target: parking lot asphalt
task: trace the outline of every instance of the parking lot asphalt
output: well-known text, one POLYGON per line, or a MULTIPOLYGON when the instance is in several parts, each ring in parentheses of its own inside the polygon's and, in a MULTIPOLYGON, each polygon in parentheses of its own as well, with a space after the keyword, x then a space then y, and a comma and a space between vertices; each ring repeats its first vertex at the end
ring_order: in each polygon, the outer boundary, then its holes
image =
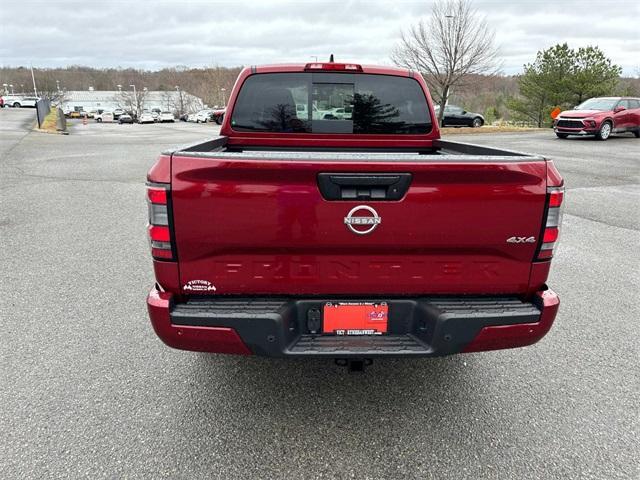
POLYGON ((639 478, 639 351, 640 139, 622 137, 599 143, 590 139, 557 140, 552 132, 454 136, 450 139, 540 153, 553 157, 568 186, 562 238, 549 283, 561 296, 562 306, 554 328, 539 344, 524 349, 419 360, 376 361, 364 375, 353 375, 327 361, 300 361, 208 355, 171 350, 157 339, 148 322, 144 297, 154 281, 145 233, 144 175, 162 149, 214 136, 219 129, 211 124, 111 125, 73 123, 69 137, 31 132, 33 110, 0 110, 0 361, 0 478, 414 478, 623 479, 639 478))

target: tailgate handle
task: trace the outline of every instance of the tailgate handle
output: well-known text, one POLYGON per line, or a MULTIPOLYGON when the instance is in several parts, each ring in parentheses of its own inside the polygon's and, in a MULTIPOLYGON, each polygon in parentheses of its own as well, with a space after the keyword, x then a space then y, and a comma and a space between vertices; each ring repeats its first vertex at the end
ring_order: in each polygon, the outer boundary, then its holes
POLYGON ((385 201, 400 200, 406 193, 410 185, 412 177, 410 173, 391 173, 385 174, 363 173, 319 173, 318 178, 318 186, 324 200, 372 200, 385 201))

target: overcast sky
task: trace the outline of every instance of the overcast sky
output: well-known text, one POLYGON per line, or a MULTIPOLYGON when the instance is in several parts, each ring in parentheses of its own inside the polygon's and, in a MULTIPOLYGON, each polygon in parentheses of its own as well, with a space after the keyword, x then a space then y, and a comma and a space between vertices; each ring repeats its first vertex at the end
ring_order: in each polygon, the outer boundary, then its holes
MULTIPOLYGON (((0 63, 5 66, 30 65, 45 67, 76 65, 154 69, 179 65, 197 67, 214 65, 235 66, 267 63, 308 62, 315 56, 325 60, 333 52, 338 60, 390 64, 389 55, 403 29, 429 14, 431 1, 306 1, 288 2, 264 0, 251 2, 172 1, 60 1, 0 0, 0 63)), ((526 0, 520 1, 476 0, 474 5, 496 31, 495 40, 500 49, 504 74, 520 73, 523 63, 532 61, 537 51, 560 42, 568 42, 571 47, 597 45, 616 63, 623 67, 624 75, 638 75, 640 71, 640 0, 526 0)))

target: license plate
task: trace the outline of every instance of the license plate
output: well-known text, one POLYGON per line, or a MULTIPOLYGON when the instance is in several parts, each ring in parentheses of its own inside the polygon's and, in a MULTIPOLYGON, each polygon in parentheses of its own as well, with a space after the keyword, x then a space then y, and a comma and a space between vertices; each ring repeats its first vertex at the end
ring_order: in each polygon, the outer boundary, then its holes
POLYGON ((380 335, 387 332, 388 322, 388 305, 384 302, 377 303, 371 302, 338 302, 334 303, 326 303, 323 309, 323 333, 339 335, 380 335))

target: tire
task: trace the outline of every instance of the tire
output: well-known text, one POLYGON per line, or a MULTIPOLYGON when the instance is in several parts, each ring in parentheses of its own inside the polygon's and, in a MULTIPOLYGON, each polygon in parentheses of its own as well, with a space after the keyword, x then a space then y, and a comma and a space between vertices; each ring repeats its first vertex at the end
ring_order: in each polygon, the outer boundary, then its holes
POLYGON ((565 133, 555 132, 556 136, 561 139, 565 139, 568 138, 569 135, 565 133))
POLYGON ((14 107, 12 108, 21 108, 21 104, 18 102, 14 102, 12 106, 14 107))
POLYGON ((473 128, 477 128, 482 127, 484 123, 482 119, 478 117, 477 117, 475 118, 474 118, 471 125, 473 128))
POLYGON ((612 129, 612 125, 610 121, 604 121, 595 136, 596 139, 601 141, 605 141, 610 137, 612 129))
POLYGON ((218 115, 220 116, 216 117, 216 123, 217 125, 221 125, 223 122, 224 115, 218 115))
POLYGON ((636 130, 632 133, 634 134, 636 138, 640 138, 640 129, 636 130))
POLYGON ((95 120, 99 123, 102 123, 102 118, 99 118, 95 120))

